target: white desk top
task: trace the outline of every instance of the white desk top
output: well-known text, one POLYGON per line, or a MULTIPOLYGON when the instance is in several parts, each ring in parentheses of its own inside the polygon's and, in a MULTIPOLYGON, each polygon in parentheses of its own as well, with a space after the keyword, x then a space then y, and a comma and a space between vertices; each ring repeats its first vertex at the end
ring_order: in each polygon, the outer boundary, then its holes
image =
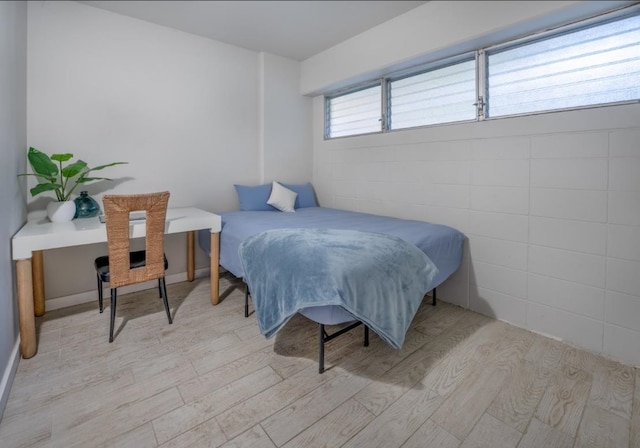
MULTIPOLYGON (((30 259, 33 251, 82 245, 103 242, 107 242, 106 225, 100 222, 98 217, 90 218, 80 218, 64 223, 53 223, 45 215, 41 218, 29 220, 12 238, 12 260, 30 259)), ((167 212, 165 233, 170 234, 205 229, 209 229, 213 234, 221 231, 221 216, 196 208, 169 208, 167 212)), ((130 238, 136 238, 145 236, 146 224, 145 220, 131 221, 130 230, 130 238)))

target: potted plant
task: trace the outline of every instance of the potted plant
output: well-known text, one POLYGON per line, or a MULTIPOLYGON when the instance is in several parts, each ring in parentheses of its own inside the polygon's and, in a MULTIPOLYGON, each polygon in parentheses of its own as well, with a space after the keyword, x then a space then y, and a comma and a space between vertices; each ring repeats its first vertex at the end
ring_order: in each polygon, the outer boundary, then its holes
POLYGON ((75 203, 69 198, 78 185, 98 180, 106 180, 111 181, 112 179, 100 177, 89 177, 89 173, 112 166, 126 163, 128 162, 115 162, 91 168, 81 159, 63 166, 63 162, 69 162, 74 156, 70 153, 48 155, 30 146, 28 153, 28 160, 34 173, 23 173, 18 176, 36 176, 40 182, 29 191, 33 197, 44 192, 53 191, 57 199, 47 205, 47 215, 52 222, 62 222, 72 220, 75 214, 75 203))

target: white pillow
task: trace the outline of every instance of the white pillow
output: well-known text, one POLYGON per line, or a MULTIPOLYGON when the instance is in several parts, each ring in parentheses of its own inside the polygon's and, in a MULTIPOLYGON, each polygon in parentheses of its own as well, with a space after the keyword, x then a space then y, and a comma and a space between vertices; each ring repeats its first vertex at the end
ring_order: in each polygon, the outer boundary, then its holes
POLYGON ((284 187, 276 181, 272 181, 272 190, 269 198, 267 202, 270 205, 281 211, 286 212, 294 212, 294 206, 297 195, 297 193, 284 187))

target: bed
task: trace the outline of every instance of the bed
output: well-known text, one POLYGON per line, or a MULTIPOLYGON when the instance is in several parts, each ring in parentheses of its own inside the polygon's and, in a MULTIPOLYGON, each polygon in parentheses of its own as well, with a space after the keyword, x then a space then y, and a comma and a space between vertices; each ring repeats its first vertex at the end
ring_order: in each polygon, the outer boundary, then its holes
MULTIPOLYGON (((436 267, 429 281, 429 289, 432 293, 433 305, 436 304, 436 288, 457 271, 461 263, 465 236, 461 232, 448 226, 371 214, 314 206, 296 208, 294 213, 287 213, 273 209, 245 210, 221 213, 222 227, 220 238, 220 266, 239 279, 245 280, 246 274, 240 254, 243 242, 279 229, 287 229, 298 232, 305 231, 334 230, 342 232, 356 232, 361 236, 370 238, 376 235, 386 235, 409 243, 423 253, 436 267)), ((305 307, 298 310, 300 314, 317 323, 319 327, 320 350, 319 357, 319 372, 324 371, 324 344, 330 340, 363 323, 342 306, 330 304, 305 307), (325 325, 349 324, 330 336, 326 331, 325 325)), ((209 254, 210 248, 210 239, 207 232, 199 232, 198 239, 200 247, 209 254)), ((248 300, 251 292, 247 286, 245 297, 245 316, 248 316, 248 300)), ((365 324, 365 345, 368 345, 368 333, 370 325, 365 324)), ((257 297, 253 297, 255 307, 257 297)))

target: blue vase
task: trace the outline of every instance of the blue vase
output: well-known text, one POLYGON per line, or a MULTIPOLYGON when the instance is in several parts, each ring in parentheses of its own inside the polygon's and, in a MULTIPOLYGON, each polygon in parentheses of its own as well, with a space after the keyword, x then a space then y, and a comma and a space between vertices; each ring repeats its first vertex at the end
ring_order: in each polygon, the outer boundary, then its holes
POLYGON ((76 205, 76 213, 74 218, 86 218, 98 216, 100 212, 100 206, 93 198, 89 196, 87 191, 82 191, 79 196, 74 201, 76 205))

